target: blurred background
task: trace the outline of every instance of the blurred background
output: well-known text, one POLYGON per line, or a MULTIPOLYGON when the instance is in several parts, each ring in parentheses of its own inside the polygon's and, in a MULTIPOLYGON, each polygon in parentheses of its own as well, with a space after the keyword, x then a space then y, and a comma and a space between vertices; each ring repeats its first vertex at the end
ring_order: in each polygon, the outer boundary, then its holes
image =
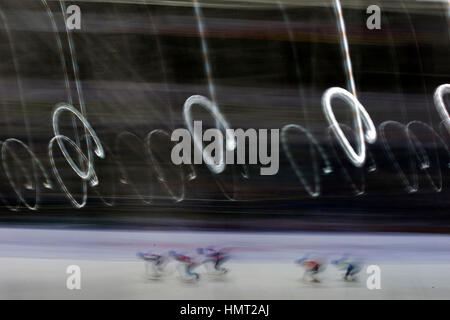
MULTIPOLYGON (((94 228, 285 231, 387 231, 445 233, 450 231, 449 198, 450 138, 448 128, 439 116, 433 97, 436 87, 450 81, 448 58, 450 54, 449 5, 448 1, 353 1, 266 0, 178 1, 126 0, 102 1, 2 0, 0 6, 0 136, 2 142, 0 180, 0 224, 4 226, 48 226, 58 228, 94 228), (173 144, 168 137, 175 128, 185 128, 182 105, 191 95, 202 95, 214 101, 232 128, 279 129, 291 124, 303 126, 322 148, 320 152, 307 134, 298 130, 287 130, 287 144, 280 143, 280 169, 275 176, 260 176, 260 165, 228 165, 222 174, 214 174, 204 165, 174 166, 169 158, 173 144), (367 146, 368 159, 361 169, 350 163, 330 129, 321 105, 322 94, 331 86, 349 89, 342 32, 336 8, 337 3, 341 4, 357 96, 373 120, 378 132, 377 142, 367 146), (49 143, 54 136, 52 114, 59 103, 69 103, 82 113, 95 131, 105 151, 105 159, 91 155, 99 185, 93 186, 78 176, 68 163, 56 141, 49 148, 49 143), (73 3, 81 8, 81 29, 66 30, 63 14, 73 3), (381 29, 367 29, 368 5, 378 5, 381 10, 381 29), (313 190, 320 190, 320 196, 311 197, 313 190)), ((60 133, 71 139, 73 144, 62 140, 70 155, 82 170, 88 170, 85 158, 94 145, 91 137, 87 138, 81 120, 64 111, 59 118, 60 133)), ((332 107, 348 138, 354 146, 353 115, 348 105, 336 99, 332 107)), ((203 121, 204 128, 216 126, 209 112, 196 105, 191 118, 203 121)))
MULTIPOLYGON (((355 299, 450 298, 450 220, 449 203, 450 139, 447 92, 435 96, 437 88, 450 82, 450 5, 449 1, 282 0, 112 0, 106 1, 0 0, 0 299, 42 298, 247 299, 351 298, 355 299), (188 127, 182 109, 187 99, 197 94, 211 99, 232 129, 280 129, 278 174, 260 175, 261 165, 227 165, 222 173, 214 173, 204 164, 174 166, 170 156, 174 143, 169 138, 174 129, 188 127), (378 136, 374 144, 366 144, 366 162, 358 168, 347 157, 323 112, 322 95, 331 87, 340 87, 354 93, 372 119, 378 136), (373 264, 382 270, 381 290, 367 290, 366 266, 373 264), (309 271, 299 261, 321 264, 321 284, 304 281, 309 271), (70 265, 81 268, 83 290, 69 290, 70 265), (380 7, 380 29, 368 29, 368 6, 380 7), (224 270, 206 263, 204 252, 214 252, 226 258, 224 270), (357 265, 360 281, 342 281, 342 273, 357 265), (80 8, 80 29, 68 30, 75 13, 73 4, 80 8), (200 278, 188 272, 191 258, 200 278), (94 153, 101 143, 104 159, 94 153), (336 268, 341 259, 348 269, 336 268)), ((358 148, 353 110, 343 99, 333 99, 332 106, 336 119, 353 148, 358 148)), ((192 106, 192 120, 202 120, 204 130, 218 125, 212 115, 199 105, 192 106)))

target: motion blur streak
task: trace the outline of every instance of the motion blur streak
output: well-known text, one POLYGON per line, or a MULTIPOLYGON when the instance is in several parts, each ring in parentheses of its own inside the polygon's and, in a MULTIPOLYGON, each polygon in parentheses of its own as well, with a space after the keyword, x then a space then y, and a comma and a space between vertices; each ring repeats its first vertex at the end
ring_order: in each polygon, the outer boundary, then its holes
MULTIPOLYGON (((450 127, 449 104, 450 82, 450 1, 366 0, 120 0, 114 1, 0 0, 0 14, 0 284, 14 288, 11 293, 0 290, 0 298, 32 297, 46 291, 45 297, 59 296, 54 286, 63 278, 40 278, 36 287, 25 288, 18 274, 1 269, 19 270, 22 262, 58 275, 68 262, 84 262, 91 267, 100 261, 92 274, 101 275, 102 269, 123 263, 115 272, 133 275, 133 283, 126 283, 126 276, 110 297, 181 297, 163 284, 179 285, 162 266, 169 260, 185 280, 198 280, 195 249, 204 260, 215 254, 215 264, 205 272, 219 281, 205 285, 195 297, 203 297, 212 291, 218 297, 274 297, 267 292, 288 298, 317 296, 335 298, 347 292, 329 272, 323 276, 340 290, 319 294, 311 288, 301 295, 290 281, 296 276, 295 261, 309 273, 310 253, 325 256, 322 261, 338 261, 347 254, 363 256, 365 263, 380 264, 392 285, 383 293, 391 297, 450 297, 449 282, 434 292, 420 289, 440 279, 429 272, 439 264, 442 278, 448 279, 448 236, 429 235, 450 233, 450 127), (245 139, 245 159, 214 163, 238 147, 235 138, 227 133, 227 129, 257 132, 281 131, 281 137, 248 149, 251 138, 245 139), (193 139, 191 160, 200 155, 201 164, 175 164, 170 156, 176 142, 171 140, 173 131, 186 128, 193 139), (250 162, 260 150, 280 150, 276 175, 259 174, 268 164, 250 162), (224 133, 214 156, 205 152, 205 136, 194 134, 196 121, 202 121, 202 133, 214 128, 224 133), (153 263, 159 290, 149 291, 137 251, 147 267, 153 263), (380 6, 380 29, 367 28, 367 7, 380 6), (71 30, 66 24, 71 4, 80 7, 80 29, 71 30), (409 276, 416 272, 410 264, 417 264, 421 275, 416 285, 396 278, 404 272, 409 276), (252 271, 263 260, 261 274, 252 271)), ((102 281, 94 281, 84 297, 102 297, 102 281)), ((365 293, 360 282, 350 297, 387 297, 380 293, 365 293)))

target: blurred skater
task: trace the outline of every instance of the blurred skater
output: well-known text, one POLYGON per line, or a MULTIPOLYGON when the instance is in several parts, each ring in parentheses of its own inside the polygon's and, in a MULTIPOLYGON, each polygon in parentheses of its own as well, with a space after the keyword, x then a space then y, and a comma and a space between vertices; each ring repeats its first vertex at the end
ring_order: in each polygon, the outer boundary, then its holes
POLYGON ((228 250, 224 249, 215 250, 213 247, 208 247, 206 248, 198 248, 196 252, 200 255, 204 255, 205 259, 202 262, 202 264, 210 265, 212 264, 217 274, 225 274, 229 270, 221 266, 225 261, 229 260, 229 254, 228 250))
POLYGON ((181 272, 179 267, 178 269, 183 279, 188 280, 197 280, 201 277, 200 276, 199 274, 193 271, 199 264, 196 260, 191 257, 181 253, 177 253, 176 251, 170 251, 169 255, 175 260, 180 263, 181 267, 182 265, 183 267, 181 272))
POLYGON ((305 271, 303 275, 303 280, 308 280, 312 282, 321 282, 318 278, 318 274, 323 271, 325 267, 323 263, 318 259, 313 259, 309 258, 309 253, 302 258, 296 260, 297 265, 298 264, 305 269, 305 271))
POLYGON ((137 254, 138 258, 139 258, 145 261, 145 265, 146 275, 150 277, 155 278, 159 277, 164 274, 163 273, 164 266, 166 263, 167 259, 162 255, 157 254, 149 252, 138 252, 137 254))
POLYGON ((357 280, 357 274, 361 271, 362 267, 362 262, 356 259, 351 259, 349 254, 346 254, 340 259, 332 261, 332 264, 336 265, 339 270, 345 270, 345 272, 343 278, 346 281, 353 281, 357 280))

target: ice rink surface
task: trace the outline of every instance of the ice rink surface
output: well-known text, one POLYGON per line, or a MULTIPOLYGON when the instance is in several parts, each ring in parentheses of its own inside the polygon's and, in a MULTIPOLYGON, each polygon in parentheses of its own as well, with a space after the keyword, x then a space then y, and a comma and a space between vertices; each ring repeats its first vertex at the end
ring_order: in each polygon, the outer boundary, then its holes
POLYGON ((387 234, 270 233, 204 232, 162 232, 102 231, 27 229, 0 229, 0 299, 7 299, 450 299, 450 237, 437 235, 387 234), (176 262, 170 262, 166 269, 167 274, 157 280, 148 279, 145 274, 144 263, 136 258, 136 251, 152 251, 156 253, 166 253, 172 249, 194 255, 196 248, 210 245, 231 248, 232 259, 224 265, 231 271, 223 276, 211 276, 203 265, 196 268, 201 278, 196 282, 181 281, 176 269, 176 262), (365 265, 357 282, 346 282, 342 280, 342 273, 329 263, 321 276, 321 283, 312 283, 302 280, 303 270, 293 262, 309 251, 330 261, 348 253, 364 259, 365 265), (381 270, 381 290, 369 290, 366 285, 367 276, 366 266, 377 264, 381 270), (68 265, 78 265, 81 269, 81 290, 68 290, 66 286, 68 276, 66 272, 68 265))

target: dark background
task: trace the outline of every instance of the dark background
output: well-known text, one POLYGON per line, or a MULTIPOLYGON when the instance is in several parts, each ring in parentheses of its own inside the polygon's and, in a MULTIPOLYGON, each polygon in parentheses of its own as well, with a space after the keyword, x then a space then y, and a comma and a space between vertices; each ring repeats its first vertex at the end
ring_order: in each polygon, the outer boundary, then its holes
MULTIPOLYGON (((196 179, 188 181, 189 167, 176 167, 170 163, 171 145, 166 137, 157 136, 151 145, 155 159, 149 159, 143 140, 154 129, 172 130, 185 126, 182 113, 184 101, 192 95, 199 94, 210 98, 200 35, 192 2, 132 4, 90 1, 65 3, 79 5, 82 13, 82 28, 70 32, 74 51, 70 50, 59 1, 48 1, 48 8, 38 1, 1 0, 0 34, 0 140, 16 138, 26 143, 41 161, 55 186, 52 190, 36 189, 36 180, 41 184, 42 176, 32 181, 32 189, 26 190, 24 172, 8 152, 3 155, 14 181, 31 205, 39 194, 39 211, 31 211, 23 207, 7 178, 4 168, 0 168, 0 197, 4 203, 0 210, 0 223, 7 225, 51 225, 57 227, 286 230, 449 232, 449 153, 433 134, 419 126, 413 132, 423 144, 430 158, 429 179, 425 171, 419 169, 415 154, 410 152, 407 136, 399 127, 389 127, 385 134, 400 167, 411 182, 417 171, 418 192, 408 193, 380 138, 368 148, 378 170, 372 172, 352 167, 329 132, 321 104, 321 96, 326 89, 336 86, 346 88, 347 81, 333 1, 287 1, 283 3, 212 1, 200 3, 217 103, 232 128, 279 129, 288 124, 298 124, 306 127, 326 151, 334 169, 331 175, 321 175, 321 196, 311 199, 295 174, 280 144, 280 168, 277 176, 259 176, 259 166, 250 166, 250 179, 242 178, 240 166, 230 166, 219 176, 212 175, 204 165, 195 165, 196 179), (53 135, 51 116, 56 103, 71 101, 79 109, 76 76, 82 91, 88 120, 101 140, 106 152, 106 160, 95 159, 95 165, 100 183, 96 188, 88 187, 86 207, 75 210, 59 186, 49 163, 48 144, 53 135), (168 187, 178 194, 184 185, 184 201, 174 202, 156 175, 155 158, 163 170, 168 187), (70 93, 65 89, 64 68, 70 83, 70 93), (364 193, 357 196, 353 184, 364 189, 364 193), (48 12, 53 14, 57 30, 53 29, 48 12), (442 180, 442 191, 436 192, 431 181, 438 186, 442 180), (57 36, 63 47, 58 49, 57 36)), ((342 1, 358 98, 372 117, 376 127, 388 120, 406 123, 416 120, 430 125, 449 147, 450 139, 433 104, 433 93, 437 86, 450 82, 448 4, 433 2, 399 1, 342 1), (381 30, 367 30, 366 7, 377 3, 382 9, 381 30)), ((294 157, 309 183, 314 181, 313 160, 308 139, 303 134, 292 134, 289 140, 294 157)), ((67 187, 77 199, 81 199, 83 185, 55 145, 53 150, 57 167, 67 187)), ((340 123, 352 126, 352 115, 344 104, 337 102, 334 111, 340 123)), ((32 159, 18 144, 10 146, 32 174, 32 159)), ((61 118, 62 133, 73 139, 77 137, 68 114, 61 118)), ((197 107, 192 116, 210 126, 215 125, 208 114, 197 107)), ((82 150, 87 150, 80 134, 82 150)), ((345 130, 350 140, 353 134, 345 130)))

